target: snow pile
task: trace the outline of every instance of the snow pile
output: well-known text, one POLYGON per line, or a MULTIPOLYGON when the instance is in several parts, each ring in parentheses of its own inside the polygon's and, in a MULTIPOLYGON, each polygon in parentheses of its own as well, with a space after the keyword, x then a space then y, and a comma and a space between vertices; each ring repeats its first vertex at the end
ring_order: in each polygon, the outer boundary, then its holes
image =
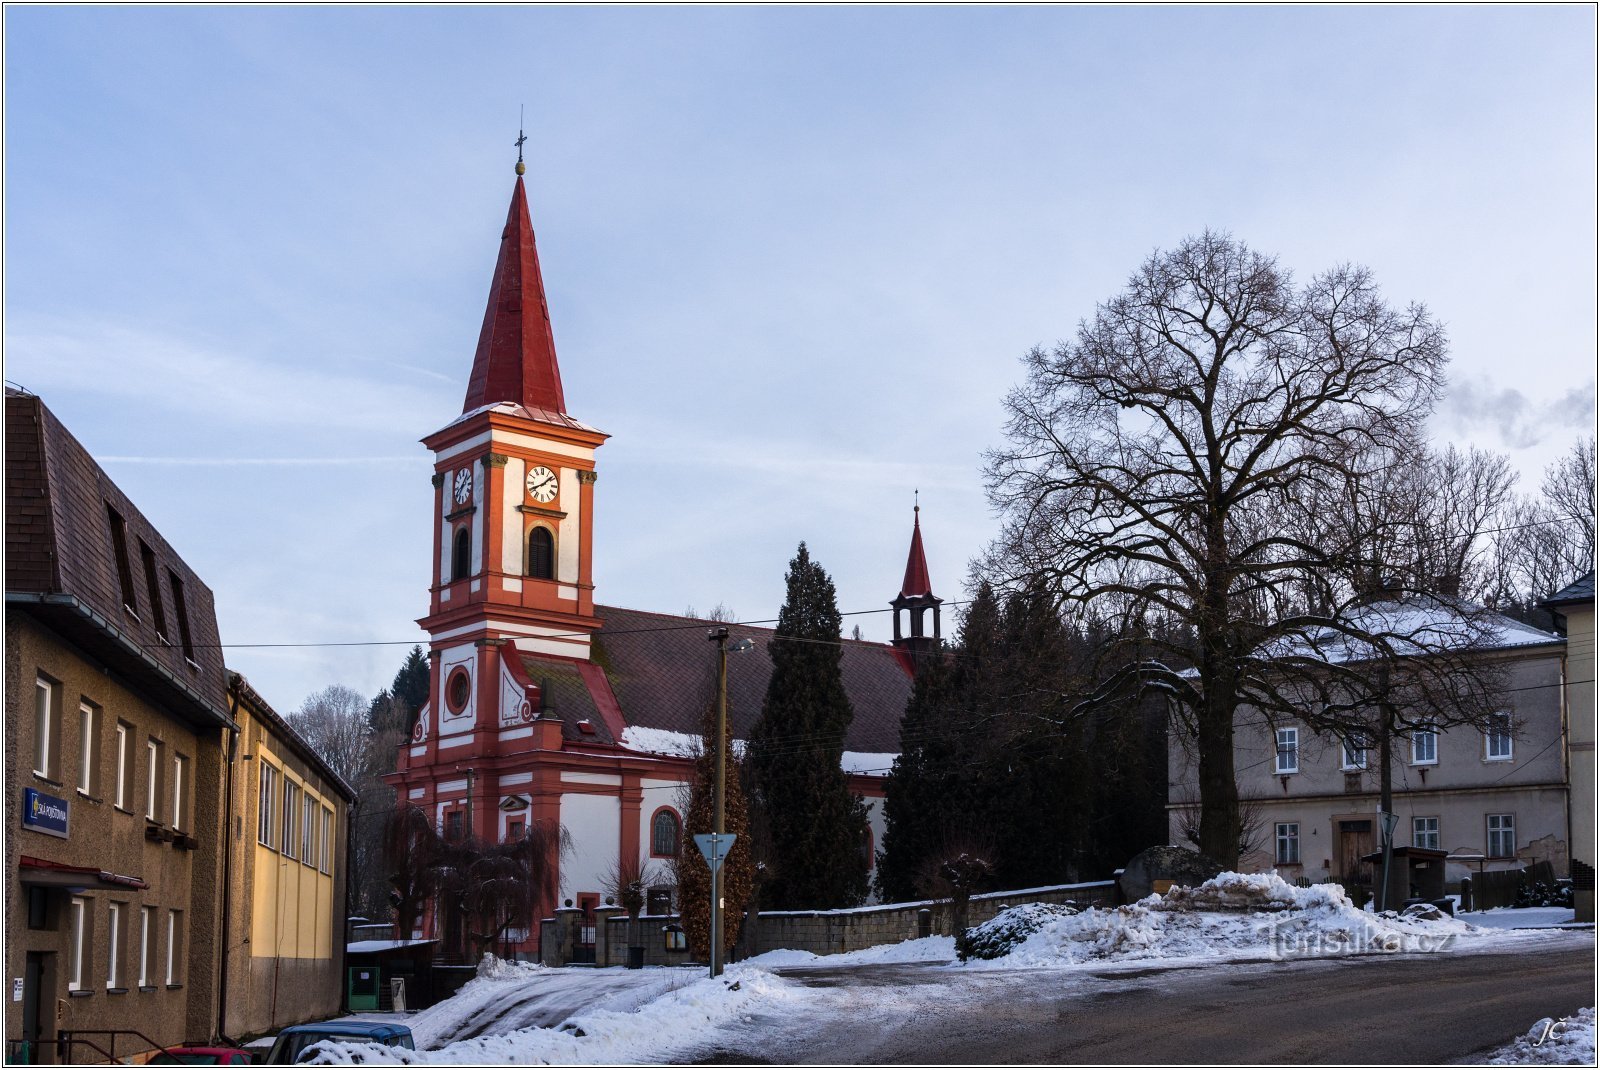
POLYGON ((1534 1024, 1525 1034, 1506 1046, 1488 1055, 1485 1061, 1492 1065, 1595 1065, 1597 1060, 1596 1039, 1596 1009, 1589 1006, 1568 1017, 1559 1019, 1545 1018, 1534 1024))
POLYGON ((894 943, 879 945, 850 952, 822 955, 802 950, 780 949, 769 951, 742 961, 741 965, 756 966, 766 969, 800 966, 846 966, 867 964, 924 962, 949 963, 955 959, 954 938, 947 936, 930 936, 894 943))
POLYGON ((1009 954, 1016 946, 1047 925, 1060 918, 1076 915, 1079 911, 1072 906, 1044 903, 1034 903, 1008 907, 1002 910, 990 921, 968 930, 957 947, 963 959, 996 959, 1009 954))
MULTIPOLYGON (((587 1010, 569 1017, 556 1028, 528 1028, 462 1040, 433 1050, 406 1050, 371 1044, 325 1044, 313 1061, 319 1065, 342 1065, 351 1063, 495 1065, 597 1064, 652 1063, 670 1061, 669 1045, 674 1038, 690 1044, 712 1028, 741 1016, 757 1002, 766 1010, 788 998, 790 984, 764 971, 739 964, 728 968, 721 979, 700 978, 691 982, 681 971, 648 971, 670 976, 677 986, 640 1005, 624 1008, 587 1010)), ((479 977, 462 990, 487 983, 479 977)))
MULTIPOLYGON (((1442 950, 1473 929, 1453 919, 1429 920, 1392 914, 1375 915, 1357 908, 1338 885, 1292 886, 1275 874, 1224 873, 1194 888, 1177 887, 1122 907, 1089 909, 1077 914, 1049 918, 997 960, 968 963, 976 967, 1049 967, 1116 960, 1240 961, 1370 953, 1442 950)), ((1002 913, 989 926, 1007 918, 1002 913)))

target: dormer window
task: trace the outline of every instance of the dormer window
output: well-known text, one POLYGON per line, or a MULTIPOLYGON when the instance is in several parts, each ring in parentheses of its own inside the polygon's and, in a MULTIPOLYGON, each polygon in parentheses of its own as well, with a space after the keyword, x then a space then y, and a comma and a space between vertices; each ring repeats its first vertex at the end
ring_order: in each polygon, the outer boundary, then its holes
POLYGON ((470 529, 466 526, 460 526, 456 531, 454 538, 451 581, 458 581, 464 579, 470 575, 471 550, 470 539, 470 529))
POLYGON ((554 578, 554 539, 549 529, 541 526, 534 526, 530 531, 528 543, 528 575, 533 578, 549 580, 554 578))

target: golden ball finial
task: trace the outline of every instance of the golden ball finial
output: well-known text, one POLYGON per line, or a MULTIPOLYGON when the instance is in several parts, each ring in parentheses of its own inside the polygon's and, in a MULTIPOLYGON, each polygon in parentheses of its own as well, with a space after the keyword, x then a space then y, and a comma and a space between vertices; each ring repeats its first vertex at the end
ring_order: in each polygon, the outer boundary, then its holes
POLYGON ((526 173, 525 163, 520 160, 515 164, 515 172, 519 177, 526 173))

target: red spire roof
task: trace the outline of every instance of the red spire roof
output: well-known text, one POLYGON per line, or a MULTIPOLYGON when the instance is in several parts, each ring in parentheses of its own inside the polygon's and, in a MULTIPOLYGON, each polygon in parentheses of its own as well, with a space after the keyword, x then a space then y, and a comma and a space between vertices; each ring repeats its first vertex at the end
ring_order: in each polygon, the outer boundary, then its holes
POLYGON ((919 513, 921 507, 914 507, 914 528, 901 593, 902 597, 932 596, 932 591, 920 531, 919 513))
POLYGON ((553 413, 565 413, 564 399, 547 305, 523 183, 519 175, 516 182, 498 256, 463 410, 468 412, 488 404, 507 401, 553 413))

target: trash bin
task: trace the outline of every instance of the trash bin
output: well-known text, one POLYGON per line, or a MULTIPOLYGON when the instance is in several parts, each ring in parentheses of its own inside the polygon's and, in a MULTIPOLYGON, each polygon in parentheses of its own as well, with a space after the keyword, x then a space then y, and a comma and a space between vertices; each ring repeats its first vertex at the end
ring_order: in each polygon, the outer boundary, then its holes
POLYGON ((644 957, 645 949, 641 946, 631 946, 627 948, 626 968, 631 969, 642 969, 644 965, 644 957))

